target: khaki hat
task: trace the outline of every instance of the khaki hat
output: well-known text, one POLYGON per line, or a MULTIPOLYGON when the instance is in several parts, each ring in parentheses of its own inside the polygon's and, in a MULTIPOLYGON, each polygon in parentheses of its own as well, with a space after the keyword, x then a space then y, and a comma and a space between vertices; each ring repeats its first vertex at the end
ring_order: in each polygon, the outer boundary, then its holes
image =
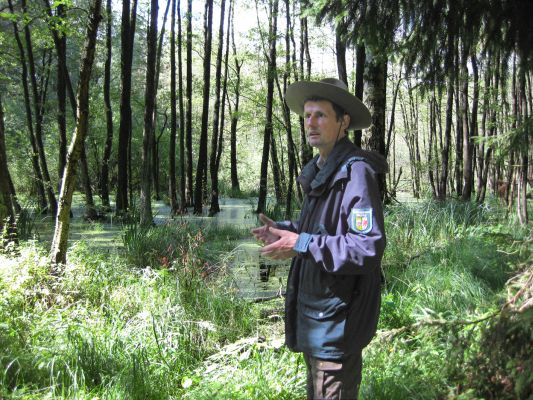
POLYGON ((300 115, 304 114, 304 100, 314 97, 322 98, 329 100, 345 110, 350 117, 350 124, 347 129, 361 129, 368 128, 372 122, 370 113, 367 107, 355 96, 350 93, 345 83, 340 80, 333 78, 325 78, 318 82, 308 81, 299 81, 292 84, 287 88, 285 95, 285 100, 290 110, 300 115))

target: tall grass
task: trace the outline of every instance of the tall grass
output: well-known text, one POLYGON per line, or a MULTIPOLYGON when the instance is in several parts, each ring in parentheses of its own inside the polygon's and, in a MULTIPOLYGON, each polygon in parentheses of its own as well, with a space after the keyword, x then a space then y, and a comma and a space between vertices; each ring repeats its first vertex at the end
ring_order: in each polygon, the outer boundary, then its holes
MULTIPOLYGON (((167 266, 138 268, 131 257, 99 255, 82 243, 78 243, 69 250, 69 262, 62 277, 56 279, 48 273, 47 257, 36 245, 22 247, 19 257, 0 259, 0 398, 26 398, 45 396, 65 398, 108 398, 155 399, 180 398, 182 379, 205 357, 241 335, 252 333, 256 321, 247 304, 230 290, 222 290, 216 279, 206 279, 201 270, 200 247, 205 243, 187 229, 167 266)), ((174 236, 177 230, 168 228, 164 232, 174 236)), ((155 251, 149 255, 158 261, 160 255, 155 251)), ((159 240, 171 239, 159 231, 159 240)))
MULTIPOLYGON (((281 348, 283 300, 253 305, 239 298, 229 282, 228 251, 248 233, 239 228, 196 226, 180 223, 143 229, 133 225, 127 226, 123 237, 124 251, 103 254, 79 241, 69 249, 68 263, 61 278, 50 275, 46 254, 34 243, 22 243, 17 253, 0 255, 0 398, 13 399, 57 398, 78 399, 301 399, 304 395, 305 370, 301 356, 281 348)), ((490 317, 519 289, 510 290, 508 278, 531 267, 530 228, 521 229, 489 208, 459 203, 439 204, 432 202, 387 208, 386 219, 388 242, 384 266, 386 276, 378 334, 365 351, 361 399, 494 398, 502 382, 519 382, 519 374, 506 374, 498 359, 528 374, 528 352, 505 335, 507 331, 522 339, 527 336, 527 329, 519 329, 512 317, 498 324, 490 317), (500 353, 513 345, 512 357, 500 353), (493 353, 485 352, 495 342, 493 353), (478 372, 474 365, 484 366, 478 372)), ((525 313, 519 328, 528 320, 525 313)))
MULTIPOLYGON (((483 320, 499 309, 505 296, 507 280, 530 254, 522 248, 524 239, 530 234, 528 228, 520 229, 511 221, 503 219, 499 211, 471 203, 452 202, 444 204, 429 202, 407 206, 401 205, 388 208, 386 217, 388 244, 384 266, 387 283, 383 291, 382 310, 378 334, 365 351, 364 376, 360 393, 362 399, 429 399, 453 397, 461 392, 461 388, 465 381, 459 372, 475 352, 490 320, 483 320)), ((256 343, 249 349, 225 355, 224 360, 206 361, 198 368, 192 385, 187 394, 188 398, 255 398, 260 399, 283 398, 298 399, 304 396, 304 369, 296 355, 288 356, 274 346, 258 349, 256 343), (232 372, 225 373, 225 364, 232 372), (271 376, 273 370, 277 376, 271 376)), ((465 387, 463 399, 475 399, 477 392, 465 387)))

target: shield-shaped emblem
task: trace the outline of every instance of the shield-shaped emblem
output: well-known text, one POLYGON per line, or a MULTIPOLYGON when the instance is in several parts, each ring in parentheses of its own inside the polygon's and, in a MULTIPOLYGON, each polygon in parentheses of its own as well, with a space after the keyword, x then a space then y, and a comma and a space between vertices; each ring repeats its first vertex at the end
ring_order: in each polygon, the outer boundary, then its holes
POLYGON ((373 211, 372 208, 352 208, 349 218, 349 225, 351 230, 357 233, 366 234, 372 230, 372 215, 373 211))

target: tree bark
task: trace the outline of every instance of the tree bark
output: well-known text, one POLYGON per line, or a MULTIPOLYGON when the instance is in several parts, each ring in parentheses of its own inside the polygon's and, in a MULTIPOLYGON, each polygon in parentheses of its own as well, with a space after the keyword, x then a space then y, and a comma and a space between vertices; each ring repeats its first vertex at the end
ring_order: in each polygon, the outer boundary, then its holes
POLYGON ((520 157, 520 164, 517 173, 518 178, 517 199, 517 213, 520 224, 524 226, 528 224, 527 196, 528 174, 529 153, 530 124, 527 123, 529 117, 527 105, 526 82, 526 72, 527 68, 525 60, 521 56, 518 77, 518 85, 520 115, 521 129, 523 130, 520 135, 521 136, 520 140, 521 144, 519 151, 520 157))
POLYGON ((70 221, 70 211, 73 193, 75 188, 75 170, 83 145, 88 129, 89 107, 89 85, 95 50, 98 25, 101 18, 101 6, 102 0, 94 0, 91 4, 84 52, 81 63, 78 86, 77 97, 78 110, 77 115, 76 127, 67 155, 67 161, 63 178, 59 202, 59 207, 56 219, 56 223, 51 250, 51 261, 54 268, 52 272, 57 274, 61 271, 57 267, 66 263, 66 258, 67 244, 70 221))
MULTIPOLYGON (((29 27, 29 24, 25 24, 24 29, 26 44, 26 48, 28 55, 28 61, 30 81, 32 90, 35 119, 35 129, 34 131, 40 165, 48 202, 52 215, 55 215, 57 211, 57 200, 54 193, 48 169, 42 136, 43 132, 42 124, 43 110, 44 105, 42 95, 38 87, 31 34, 29 27)), ((22 8, 25 14, 27 10, 26 0, 21 0, 22 8)))
MULTIPOLYGON (((309 42, 307 24, 307 16, 300 19, 301 32, 300 35, 300 73, 299 75, 301 80, 310 80, 311 60, 309 49, 309 42), (306 68, 304 68, 304 63, 305 61, 306 68)), ((308 144, 304 125, 303 118, 299 118, 300 127, 301 159, 302 165, 306 164, 313 158, 313 148, 308 144)))
MULTIPOLYGON (((170 48, 170 94, 171 120, 170 127, 169 150, 168 156, 169 158, 169 179, 168 194, 171 211, 171 215, 176 215, 179 211, 177 199, 176 168, 176 148, 177 126, 177 107, 176 84, 176 40, 175 36, 176 14, 176 0, 172 0, 171 23, 170 48)), ((178 10, 180 5, 178 0, 178 10)))
MULTIPOLYGON (((226 116, 225 110, 226 106, 229 102, 227 94, 228 90, 228 85, 229 65, 228 61, 229 57, 230 35, 230 31, 232 31, 231 22, 231 16, 233 13, 233 1, 230 0, 227 25, 228 27, 226 34, 226 46, 224 58, 224 77, 222 85, 222 98, 219 135, 217 155, 216 158, 215 172, 217 175, 216 181, 218 185, 218 175, 220 168, 221 157, 224 146, 225 116, 226 116)), ((218 186, 217 187, 217 193, 218 191, 218 186)))
POLYGON ((286 16, 285 54, 285 68, 283 76, 283 90, 280 94, 280 98, 282 106, 287 136, 288 163, 289 171, 288 170, 289 179, 287 185, 285 209, 285 219, 290 220, 292 216, 293 190, 297 173, 296 150, 292 133, 292 126, 290 110, 287 105, 283 100, 283 95, 286 91, 290 81, 291 73, 290 64, 291 66, 291 42, 290 38, 291 34, 291 25, 290 4, 289 0, 285 0, 286 16))
POLYGON ((339 79, 345 83, 349 88, 348 82, 346 60, 346 40, 343 36, 346 32, 344 18, 343 16, 337 24, 335 30, 335 39, 336 57, 337 67, 339 79))
POLYGON ((268 166, 269 153, 271 148, 272 130, 273 99, 274 85, 274 76, 276 72, 276 44, 277 26, 278 0, 270 0, 270 12, 269 35, 269 54, 267 57, 267 94, 265 116, 265 122, 263 146, 259 188, 259 195, 257 209, 257 213, 261 213, 265 211, 266 207, 267 188, 268 166))
MULTIPOLYGON (((59 136, 59 141, 58 145, 59 149, 58 160, 58 187, 61 188, 61 181, 66 161, 67 144, 66 121, 66 80, 67 72, 66 67, 67 63, 66 54, 66 35, 60 32, 56 24, 49 23, 53 37, 57 55, 57 78, 56 89, 58 105, 57 119, 59 136)), ((56 13, 55 17, 61 21, 65 18, 64 4, 59 3, 56 8, 56 13)), ((53 15, 49 0, 44 0, 44 4, 46 8, 48 16, 52 19, 53 15)))
MULTIPOLYGON (((461 67, 462 88, 461 92, 462 114, 462 125, 463 129, 462 134, 463 141, 462 145, 463 153, 463 170, 462 201, 468 201, 471 199, 473 183, 473 158, 472 128, 469 124, 469 117, 468 112, 469 108, 468 83, 468 69, 467 64, 469 49, 463 43, 463 51, 461 59, 461 67)), ((476 95, 474 92, 474 103, 476 100, 476 95)), ((474 81, 474 87, 478 84, 474 81)), ((473 112, 477 112, 473 107, 473 112)))
MULTIPOLYGON (((215 100, 213 114, 213 130, 211 140, 210 167, 211 185, 211 201, 209 215, 212 216, 220 211, 218 187, 218 171, 216 171, 218 148, 219 131, 220 105, 221 97, 220 93, 222 76, 221 75, 224 38, 225 0, 221 0, 220 13, 220 20, 218 36, 218 44, 215 73, 215 100)), ((222 96, 222 101, 226 100, 222 96)))
POLYGON ((192 204, 192 197, 194 192, 193 185, 193 175, 192 140, 192 0, 188 0, 187 23, 186 34, 187 40, 186 57, 187 55, 186 78, 186 97, 187 101, 186 110, 186 133, 187 161, 187 191, 186 189, 187 204, 192 204))
POLYGON ((276 139, 272 129, 271 136, 271 164, 272 174, 274 186, 274 190, 277 204, 282 204, 284 195, 284 186, 282 177, 283 175, 281 171, 278 155, 276 139))
POLYGON ((151 0, 150 13, 150 19, 147 37, 147 62, 146 75, 144 125, 141 176, 140 211, 140 225, 147 226, 152 224, 153 220, 151 205, 151 171, 153 166, 152 153, 152 149, 154 145, 154 114, 156 91, 156 69, 157 47, 157 32, 158 0, 151 0))
MULTIPOLYGON (((368 83, 367 88, 367 104, 370 110, 372 117, 372 124, 370 128, 370 137, 368 141, 368 148, 386 157, 385 140, 386 130, 385 126, 386 102, 386 84, 387 62, 386 58, 374 57, 370 55, 365 58, 367 62, 365 74, 368 83)), ((379 174, 378 179, 382 200, 387 200, 386 183, 385 174, 379 174)))
MULTIPOLYGON (((156 53, 155 82, 154 105, 153 110, 152 137, 155 138, 158 119, 158 108, 157 95, 159 87, 159 80, 161 68, 162 51, 166 28, 166 23, 170 6, 171 0, 167 0, 160 34, 158 40, 156 35, 156 43, 158 41, 156 53)), ((160 189, 160 177, 159 150, 159 145, 160 139, 165 129, 161 129, 161 134, 154 141, 151 149, 152 153, 152 162, 153 166, 151 169, 155 200, 161 200, 159 189, 160 189)), ((165 109, 164 116, 165 121, 164 125, 166 125, 167 119, 167 114, 165 109)))
POLYGON ((455 121, 455 152, 454 175, 449 179, 455 181, 455 187, 451 184, 452 189, 453 189, 458 197, 460 197, 462 193, 463 181, 463 123, 464 105, 462 93, 462 77, 461 62, 459 47, 459 40, 457 40, 455 51, 455 59, 453 68, 454 92, 456 93, 455 100, 455 121))
POLYGON ((109 164, 111 156, 113 140, 113 117, 110 93, 111 79, 112 45, 112 15, 111 0, 107 0, 106 5, 106 45, 107 53, 104 68, 104 99, 106 118, 106 139, 104 149, 101 172, 100 185, 100 192, 102 200, 102 204, 105 210, 110 210, 109 185, 109 164))
POLYGON ((200 137, 199 149, 196 173, 194 197, 194 213, 201 216, 203 209, 204 185, 204 178, 207 173, 207 158, 208 127, 209 113, 210 87, 210 77, 212 38, 213 0, 206 0, 205 6, 204 25, 204 36, 205 40, 204 45, 205 50, 204 54, 203 73, 203 96, 202 117, 200 137))
MULTIPOLYGON (((242 63, 237 56, 237 54, 234 36, 234 31, 233 27, 231 31, 232 41, 232 49, 235 65, 235 82, 234 89, 235 103, 233 112, 230 111, 231 118, 230 131, 230 169, 232 193, 235 194, 240 194, 240 189, 237 165, 237 129, 239 118, 240 85, 241 76, 240 74, 242 63)), ((232 20, 231 25, 234 25, 233 20, 234 16, 232 12, 232 20)))
POLYGON ((10 183, 11 179, 8 167, 7 156, 5 140, 4 116, 1 95, 0 91, 0 241, 0 248, 3 247, 3 241, 17 241, 15 219, 16 213, 14 201, 15 193, 11 191, 10 183))
POLYGON ((90 178, 88 162, 84 143, 81 149, 80 158, 79 162, 81 171, 81 180, 85 195, 85 209, 83 217, 87 220, 94 220, 98 217, 94 202, 90 178))
POLYGON ((187 202, 186 197, 186 181, 185 158, 185 119, 183 97, 183 73, 182 50, 182 31, 181 18, 180 1, 178 0, 177 8, 178 16, 178 91, 179 119, 179 152, 180 156, 179 160, 180 182, 180 212, 185 211, 187 202))
POLYGON ((128 163, 130 147, 130 140, 132 132, 131 87, 134 35, 134 28, 136 17, 137 0, 133 0, 133 7, 130 8, 130 0, 123 0, 122 5, 121 44, 121 82, 120 119, 118 143, 117 168, 116 214, 120 215, 124 214, 128 211, 129 205, 128 197, 129 167, 128 163))
MULTIPOLYGON (((26 58, 23 44, 19 34, 18 28, 16 22, 13 22, 14 35, 19 51, 21 70, 21 80, 23 88, 24 100, 28 131, 31 148, 31 161, 35 176, 35 186, 38 194, 40 211, 45 213, 48 208, 48 205, 42 172, 39 163, 38 150, 34 132, 33 121, 28 83, 28 74, 26 58)), ((9 9, 12 14, 15 15, 12 3, 12 0, 8 0, 9 9)))
MULTIPOLYGON (((363 102, 364 90, 364 73, 366 61, 366 50, 364 44, 357 45, 356 56, 356 70, 355 95, 363 102)), ((357 146, 362 147, 362 130, 354 130, 354 142, 357 146)))

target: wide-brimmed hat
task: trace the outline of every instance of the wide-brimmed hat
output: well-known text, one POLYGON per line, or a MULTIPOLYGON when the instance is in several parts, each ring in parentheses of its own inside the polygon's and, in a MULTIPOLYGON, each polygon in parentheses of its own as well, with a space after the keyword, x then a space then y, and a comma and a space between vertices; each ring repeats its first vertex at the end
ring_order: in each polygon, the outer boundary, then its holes
POLYGON ((294 112, 300 115, 304 114, 304 103, 307 99, 315 97, 326 99, 336 104, 343 109, 350 117, 350 124, 347 129, 363 129, 371 126, 371 116, 367 107, 355 96, 350 93, 345 83, 340 80, 333 78, 327 78, 320 81, 299 81, 292 84, 287 88, 285 95, 285 100, 289 108, 294 112))

